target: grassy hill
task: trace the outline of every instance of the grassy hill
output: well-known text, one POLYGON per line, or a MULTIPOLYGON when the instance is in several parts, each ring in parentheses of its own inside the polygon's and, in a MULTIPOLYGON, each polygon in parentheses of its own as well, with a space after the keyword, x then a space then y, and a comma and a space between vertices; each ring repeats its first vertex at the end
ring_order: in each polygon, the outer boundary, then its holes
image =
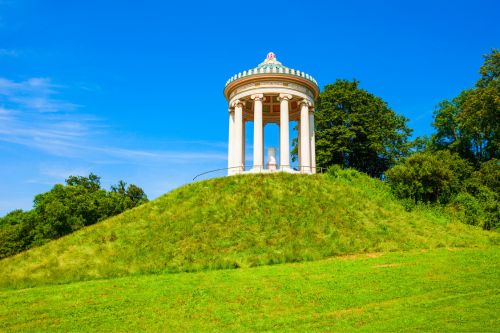
POLYGON ((0 331, 11 332, 27 331, 94 332, 111 331, 226 332, 269 331, 284 332, 288 331, 309 332, 323 331, 348 332, 500 332, 498 309, 500 302, 500 252, 496 246, 487 248, 439 249, 380 254, 358 255, 301 263, 193 273, 143 275, 14 290, 0 291, 0 331))
POLYGON ((124 276, 133 274, 185 272, 217 269, 247 267, 314 260, 341 255, 370 252, 402 251, 443 247, 479 247, 499 243, 498 233, 484 231, 459 223, 452 222, 446 215, 432 209, 417 209, 408 213, 400 202, 394 199, 383 183, 356 172, 349 170, 338 172, 335 176, 327 175, 302 176, 285 174, 263 175, 249 175, 221 178, 186 185, 144 205, 40 247, 0 261, 0 288, 11 288, 124 276))

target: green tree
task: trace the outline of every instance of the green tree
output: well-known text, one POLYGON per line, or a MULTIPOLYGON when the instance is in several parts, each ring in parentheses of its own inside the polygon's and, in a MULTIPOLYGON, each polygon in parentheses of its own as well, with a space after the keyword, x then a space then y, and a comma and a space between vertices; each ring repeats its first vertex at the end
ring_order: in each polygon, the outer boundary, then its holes
POLYGON ((448 149, 473 162, 477 165, 492 158, 498 158, 500 153, 500 86, 499 82, 500 64, 500 52, 493 50, 491 54, 485 55, 485 62, 480 71, 482 76, 477 82, 475 88, 463 91, 456 97, 451 100, 445 100, 439 103, 434 113, 434 121, 433 126, 437 129, 433 139, 434 149, 448 149))
POLYGON ((382 99, 358 87, 359 81, 337 80, 334 84, 326 85, 324 90, 317 99, 315 116, 316 130, 316 153, 318 166, 326 168, 335 164, 356 169, 378 178, 399 159, 408 154, 409 146, 407 140, 412 131, 406 126, 407 119, 391 110, 382 99))
POLYGON ((101 188, 100 181, 100 177, 92 173, 90 173, 88 177, 80 176, 69 176, 65 181, 68 186, 81 186, 88 190, 92 191, 96 191, 100 189, 101 188))
POLYGON ((2 218, 0 218, 0 259, 20 252, 30 247, 33 241, 34 235, 33 231, 36 221, 36 214, 32 211, 25 212, 21 210, 14 210, 2 218))
POLYGON ((108 192, 100 187, 100 177, 91 173, 88 177, 78 176, 70 176, 66 181, 66 185, 56 184, 50 191, 37 195, 34 200, 34 209, 25 213, 20 210, 14 211, 0 219, 0 258, 12 255, 34 246, 40 245, 50 240, 58 238, 86 226, 91 225, 148 201, 147 196, 141 188, 132 184, 128 186, 125 182, 121 181, 108 192))
POLYGON ((498 86, 500 83, 500 53, 497 49, 493 49, 491 53, 484 55, 485 60, 483 66, 480 67, 480 71, 481 77, 476 84, 476 86, 482 88, 494 86, 498 86))
POLYGON ((117 203, 116 206, 117 209, 122 210, 129 209, 148 201, 147 197, 144 191, 139 187, 133 184, 127 185, 127 183, 121 180, 117 184, 111 187, 111 193, 114 199, 117 203))
POLYGON ((461 207, 469 221, 469 223, 479 225, 486 229, 498 229, 500 226, 500 160, 496 159, 482 163, 479 169, 472 173, 471 177, 464 182, 464 186, 467 194, 473 197, 477 202, 479 209, 475 208, 472 211, 467 205, 471 200, 464 202, 457 200, 456 205, 461 207), (479 212, 474 214, 475 210, 479 212))
POLYGON ((81 228, 95 223, 112 215, 115 210, 112 200, 106 200, 108 195, 105 190, 93 185, 88 178, 79 183, 67 182, 69 185, 65 186, 60 184, 55 185, 50 191, 36 196, 34 202, 34 208, 38 217, 38 222, 36 228, 36 236, 34 241, 38 244, 42 244, 48 240, 54 239, 65 235, 81 228))

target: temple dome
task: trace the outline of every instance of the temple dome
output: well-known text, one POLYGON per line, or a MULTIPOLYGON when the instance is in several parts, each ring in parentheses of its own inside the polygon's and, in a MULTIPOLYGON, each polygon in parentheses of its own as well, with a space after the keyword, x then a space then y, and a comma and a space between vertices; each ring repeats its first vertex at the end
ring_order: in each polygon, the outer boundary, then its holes
POLYGON ((277 60, 276 56, 273 52, 269 52, 265 60, 256 67, 252 69, 244 71, 232 76, 226 83, 226 86, 231 83, 239 79, 254 75, 277 74, 282 74, 282 75, 299 77, 303 78, 312 82, 317 86, 317 81, 310 75, 304 72, 286 67, 282 63, 277 60))

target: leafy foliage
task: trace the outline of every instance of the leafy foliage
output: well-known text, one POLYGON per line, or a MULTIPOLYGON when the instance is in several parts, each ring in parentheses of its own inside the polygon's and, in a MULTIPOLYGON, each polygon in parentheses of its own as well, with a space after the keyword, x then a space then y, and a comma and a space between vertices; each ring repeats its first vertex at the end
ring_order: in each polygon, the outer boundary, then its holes
MULTIPOLYGON (((471 177, 464 182, 464 191, 475 198, 478 203, 480 208, 476 215, 477 215, 476 223, 470 223, 479 225, 486 229, 496 229, 500 228, 500 160, 496 159, 492 159, 492 160, 482 163, 479 169, 472 173, 471 177)), ((467 215, 471 215, 468 211, 468 206, 457 200, 455 207, 462 211, 462 214, 467 215)))
POLYGON ((485 56, 485 63, 480 70, 482 76, 478 81, 475 88, 463 91, 456 97, 451 100, 445 100, 440 103, 434 113, 435 117, 433 125, 437 130, 433 138, 434 149, 447 149, 454 152, 476 164, 494 158, 499 158, 500 152, 500 85, 499 81, 500 65, 500 52, 494 49, 491 54, 485 56))
POLYGON ((19 210, 14 211, 0 219, 0 258, 10 256, 31 247, 43 244, 50 240, 59 238, 85 226, 91 225, 148 201, 143 189, 133 185, 127 186, 122 180, 108 192, 101 188, 99 177, 91 173, 88 177, 76 176, 70 176, 66 181, 66 185, 57 184, 48 192, 37 195, 34 200, 34 209, 27 212, 19 210))
POLYGON ((318 166, 327 168, 332 165, 337 164, 364 172, 374 177, 379 177, 400 158, 408 153, 407 139, 411 131, 406 125, 407 119, 391 110, 382 99, 358 87, 358 81, 338 80, 334 84, 326 85, 317 100, 315 117, 316 127, 316 153, 318 166))
POLYGON ((16 210, 11 212, 2 218, 0 218, 0 258, 10 256, 29 248, 33 242, 34 236, 34 230, 36 223, 36 216, 34 211, 24 212, 21 210, 16 210))
POLYGON ((484 56, 485 60, 483 66, 480 67, 480 71, 481 77, 476 84, 477 86, 481 88, 493 86, 498 86, 500 83, 500 53, 497 49, 493 49, 491 53, 484 56))
POLYGON ((500 163, 498 159, 500 152, 500 52, 494 49, 491 54, 486 55, 484 64, 480 69, 481 78, 477 82, 474 88, 461 92, 457 97, 439 103, 434 113, 434 126, 436 131, 430 140, 424 137, 416 139, 413 144, 417 153, 387 172, 386 175, 393 190, 399 197, 412 200, 416 203, 420 202, 431 203, 437 202, 448 205, 447 209, 465 223, 481 226, 485 229, 498 229, 500 225, 500 163), (471 166, 477 170, 472 173, 471 166), (463 158, 469 162, 465 164, 463 158))
POLYGON ((446 203, 450 201, 452 197, 460 191, 463 181, 468 178, 472 171, 471 165, 456 154, 451 153, 448 151, 441 151, 436 153, 428 152, 423 152, 415 153, 398 165, 386 172, 387 180, 392 187, 396 195, 401 198, 412 198, 416 203, 421 202, 430 203, 435 202, 446 203))

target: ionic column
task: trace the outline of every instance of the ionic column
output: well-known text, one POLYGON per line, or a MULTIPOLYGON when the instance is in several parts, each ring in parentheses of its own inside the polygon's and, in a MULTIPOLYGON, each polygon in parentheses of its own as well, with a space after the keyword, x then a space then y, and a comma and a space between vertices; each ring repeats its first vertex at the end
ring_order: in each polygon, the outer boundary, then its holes
POLYGON ((244 155, 243 152, 243 101, 237 100, 232 103, 232 105, 234 108, 234 139, 233 152, 234 160, 233 166, 236 174, 243 170, 243 165, 242 160, 244 155))
POLYGON ((312 173, 316 173, 315 147, 315 132, 314 115, 314 111, 312 108, 309 113, 309 125, 310 145, 311 166, 311 171, 312 173))
POLYGON ((288 94, 280 94, 278 98, 280 102, 280 170, 282 171, 290 169, 290 159, 289 136, 289 102, 292 96, 288 94))
POLYGON ((228 151, 228 175, 230 175, 234 174, 234 169, 232 168, 234 165, 234 146, 235 134, 234 136, 235 128, 234 124, 235 122, 235 117, 234 110, 230 109, 229 110, 229 130, 228 151))
POLYGON ((309 110, 310 102, 305 99, 300 102, 300 132, 301 146, 300 144, 301 152, 301 162, 300 171, 304 173, 310 173, 311 166, 310 143, 310 137, 309 132, 310 128, 309 123, 309 110))
POLYGON ((241 163, 242 167, 241 171, 245 171, 246 157, 246 123, 244 119, 243 118, 242 129, 242 154, 241 163))
POLYGON ((253 156, 253 167, 255 171, 263 169, 263 165, 264 161, 263 158, 264 154, 263 139, 263 112, 262 108, 263 100, 263 94, 258 94, 250 96, 254 101, 254 133, 253 156))

